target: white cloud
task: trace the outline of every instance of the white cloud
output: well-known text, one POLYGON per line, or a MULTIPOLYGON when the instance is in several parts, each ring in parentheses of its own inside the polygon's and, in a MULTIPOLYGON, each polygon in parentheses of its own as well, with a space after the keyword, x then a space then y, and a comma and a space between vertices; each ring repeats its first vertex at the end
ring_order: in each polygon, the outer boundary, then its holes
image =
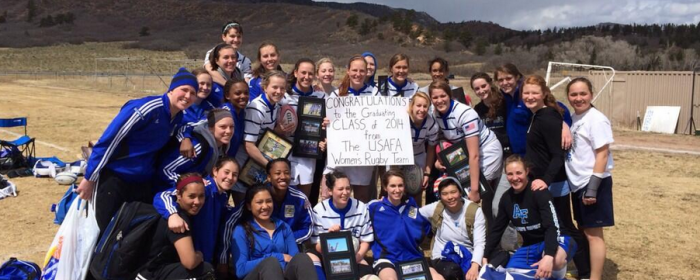
MULTIPOLYGON (((700 4, 695 0, 590 0, 586 1, 576 0, 541 0, 533 1, 511 0, 432 0, 378 0, 374 3, 426 12, 441 22, 453 21, 457 22, 472 20, 491 21, 506 27, 516 29, 544 29, 554 27, 564 27, 594 25, 605 22, 624 23, 656 23, 697 24, 700 20, 700 4)), ((357 2, 357 0, 334 0, 338 2, 357 2)))

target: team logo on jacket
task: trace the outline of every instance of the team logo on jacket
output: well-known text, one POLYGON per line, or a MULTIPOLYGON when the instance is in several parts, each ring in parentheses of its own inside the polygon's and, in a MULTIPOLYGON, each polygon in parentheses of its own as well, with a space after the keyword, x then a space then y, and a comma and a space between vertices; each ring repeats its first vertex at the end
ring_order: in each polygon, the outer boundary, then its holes
POLYGON ((294 217, 295 207, 294 205, 285 205, 285 207, 284 214, 285 218, 292 218, 294 217))
POLYGON ((417 209, 414 207, 410 207, 409 209, 408 216, 411 218, 415 219, 417 216, 417 209))
POLYGON ((527 222, 526 220, 528 216, 528 209, 521 209, 519 205, 520 204, 515 204, 514 207, 513 214, 513 218, 516 219, 521 219, 521 224, 526 224, 527 222))

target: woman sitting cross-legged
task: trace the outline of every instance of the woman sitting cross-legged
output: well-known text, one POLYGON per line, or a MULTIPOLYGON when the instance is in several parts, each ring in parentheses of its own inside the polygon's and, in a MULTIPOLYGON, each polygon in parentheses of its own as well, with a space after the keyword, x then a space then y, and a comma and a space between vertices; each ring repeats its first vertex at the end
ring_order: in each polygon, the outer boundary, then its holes
POLYGON ((319 279, 313 264, 308 255, 299 252, 292 230, 286 223, 272 216, 274 207, 272 195, 273 191, 269 186, 261 185, 255 185, 247 190, 244 203, 243 221, 233 231, 231 252, 235 259, 236 276, 240 279, 263 279, 267 280, 274 279, 319 279))
POLYGON ((475 280, 478 276, 485 245, 486 227, 486 219, 479 205, 466 198, 466 193, 456 178, 446 177, 440 182, 438 187, 439 201, 421 207, 419 213, 425 218, 430 220, 434 236, 431 248, 431 266, 446 279, 458 279, 475 280))

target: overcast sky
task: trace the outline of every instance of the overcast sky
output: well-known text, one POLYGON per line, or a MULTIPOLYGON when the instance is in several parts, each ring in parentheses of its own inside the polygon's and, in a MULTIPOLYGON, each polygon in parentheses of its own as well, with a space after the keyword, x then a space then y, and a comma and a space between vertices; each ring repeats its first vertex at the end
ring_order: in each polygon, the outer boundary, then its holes
MULTIPOLYGON (((696 0, 541 0, 526 1, 522 0, 376 0, 371 3, 383 4, 393 7, 411 9, 427 12, 439 21, 444 22, 452 21, 457 22, 473 20, 490 21, 512 29, 544 29, 554 27, 587 26, 604 22, 625 23, 690 23, 697 24, 700 20, 700 1, 696 0)), ((332 0, 336 2, 350 3, 358 0, 332 0)))

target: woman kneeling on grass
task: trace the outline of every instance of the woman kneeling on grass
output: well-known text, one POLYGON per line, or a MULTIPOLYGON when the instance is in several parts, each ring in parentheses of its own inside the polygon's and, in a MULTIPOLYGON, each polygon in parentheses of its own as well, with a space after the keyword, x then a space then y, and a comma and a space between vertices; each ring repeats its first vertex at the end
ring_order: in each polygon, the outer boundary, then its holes
MULTIPOLYGON (((576 244, 570 236, 560 235, 560 230, 551 195, 548 191, 532 191, 531 182, 528 177, 529 169, 521 157, 516 154, 506 158, 505 165, 506 176, 512 187, 503 196, 500 201, 498 214, 490 228, 490 233, 486 240, 485 256, 489 256, 500 243, 501 238, 509 223, 513 224, 522 237, 524 245, 512 255, 506 267, 511 270, 529 270, 536 269, 535 278, 555 278, 559 279, 565 277, 567 264, 576 250, 576 244)), ((489 262, 486 257, 481 261, 484 266, 489 262)))
MULTIPOLYGON (((375 237, 372 250, 374 260, 373 267, 375 272, 381 280, 398 280, 397 263, 419 260, 424 258, 423 253, 419 246, 431 229, 430 222, 418 213, 418 207, 414 199, 405 195, 404 176, 402 172, 391 168, 383 176, 381 182, 383 191, 388 195, 380 200, 373 200, 368 206, 375 237)), ((433 280, 440 280, 444 279, 435 269, 429 268, 433 280)))
POLYGON ((320 240, 320 234, 331 232, 350 231, 354 241, 358 244, 355 249, 359 275, 372 274, 372 269, 364 258, 374 238, 369 216, 366 205, 362 202, 351 197, 352 187, 348 178, 344 173, 338 171, 325 175, 331 197, 316 205, 313 210, 314 220, 313 234, 311 238, 311 243, 315 244, 316 252, 311 255, 314 261, 320 263, 322 251, 320 240))
MULTIPOLYGON (((160 219, 154 235, 149 256, 150 263, 147 268, 139 273, 136 279, 184 279, 188 278, 207 279, 207 275, 213 278, 213 269, 211 265, 204 261, 202 252, 196 251, 190 231, 176 232, 170 230, 167 220, 160 219)), ((198 173, 188 173, 181 176, 177 184, 177 204, 179 217, 189 224, 191 218, 199 213, 206 199, 204 181, 198 173)))
POLYGON ((292 229, 286 223, 279 219, 273 217, 273 191, 269 186, 257 185, 247 189, 245 200, 243 222, 236 227, 232 235, 233 244, 231 253, 235 258, 236 276, 240 279, 263 279, 267 280, 274 279, 317 279, 318 277, 312 261, 307 254, 299 253, 292 229))

